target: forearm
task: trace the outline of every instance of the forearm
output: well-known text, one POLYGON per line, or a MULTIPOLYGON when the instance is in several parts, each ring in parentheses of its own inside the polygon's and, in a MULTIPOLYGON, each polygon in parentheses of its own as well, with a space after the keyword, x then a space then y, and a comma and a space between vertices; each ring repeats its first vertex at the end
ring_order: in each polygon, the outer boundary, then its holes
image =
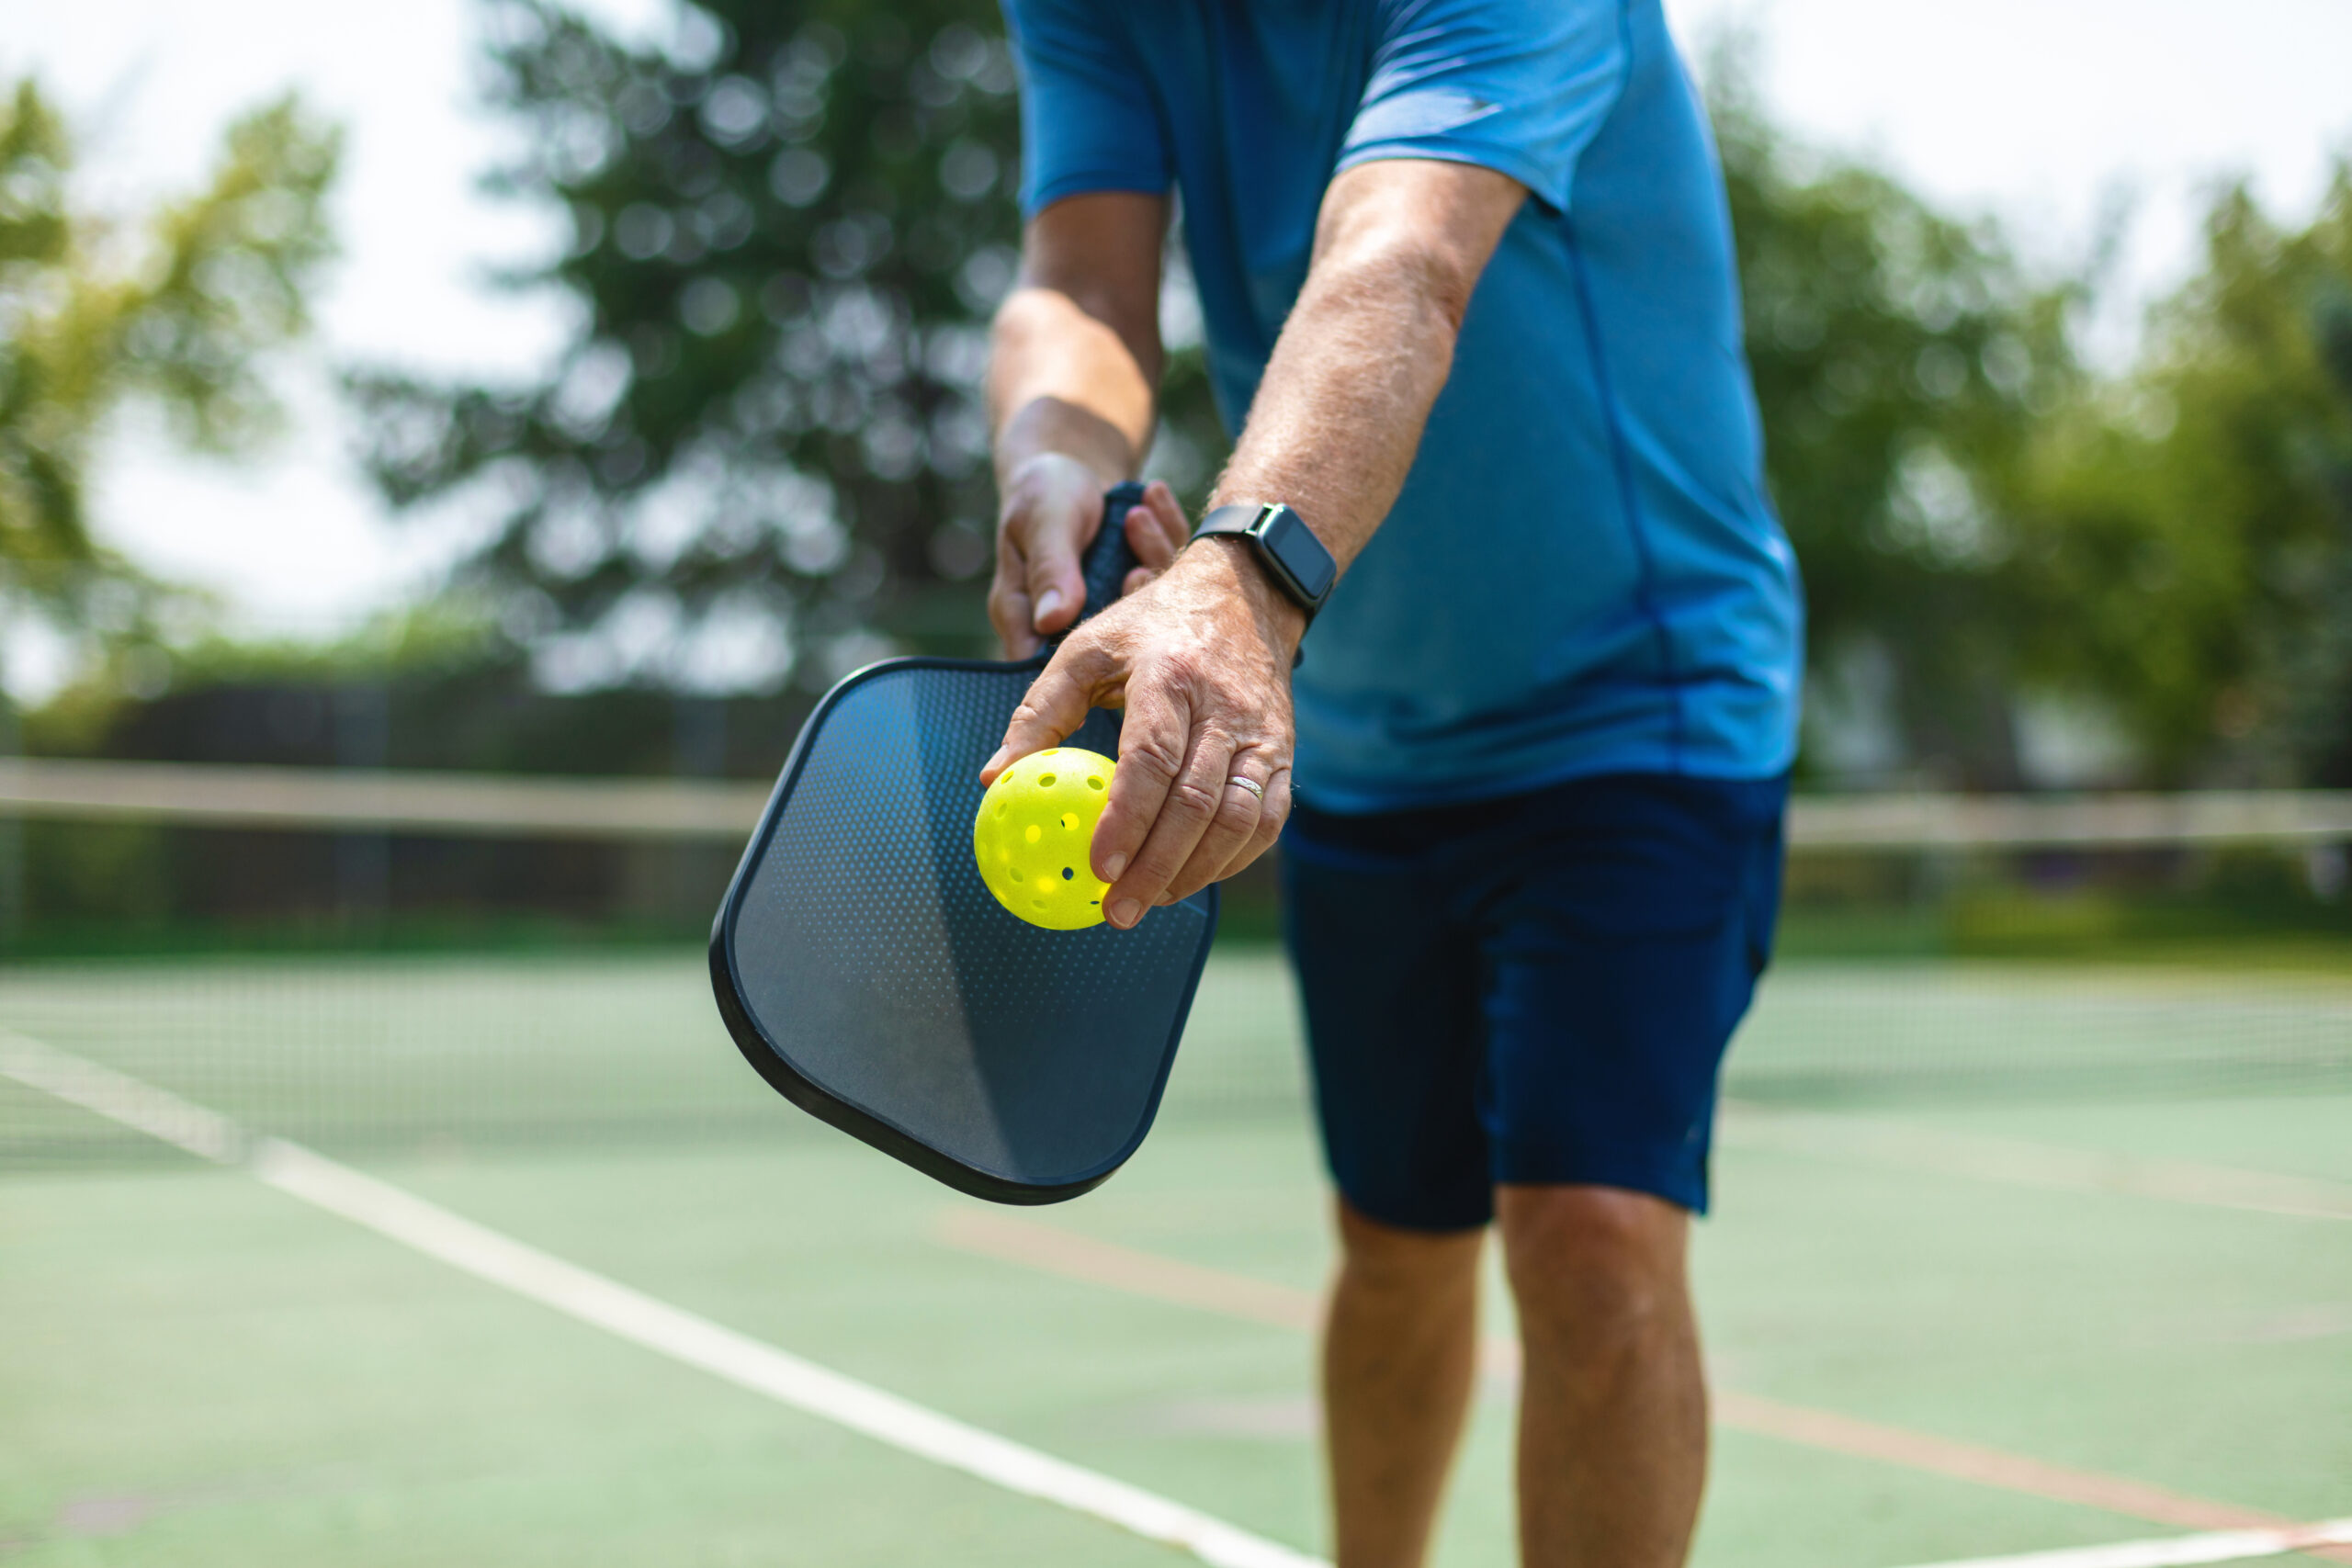
POLYGON ((1085 463, 1105 488, 1135 476, 1148 447, 1156 412, 1154 390, 1159 367, 1143 365, 1136 347, 1069 296, 1051 288, 1023 287, 1006 299, 994 322, 989 390, 1000 491, 1010 492, 1023 466, 1043 454, 1057 454, 1085 463))
POLYGON ((1430 410, 1450 372, 1458 329, 1455 318, 1432 294, 1422 271, 1401 258, 1379 257, 1319 274, 1310 280, 1280 336, 1236 451, 1215 488, 1211 503, 1285 502, 1305 516, 1344 570, 1391 508, 1409 470, 1430 410))
POLYGON ((1410 469, 1430 409, 1449 377, 1460 329, 1482 270, 1527 194, 1515 181, 1484 168, 1431 162, 1396 161, 1362 165, 1340 175, 1326 194, 1308 278, 1275 345, 1236 452, 1215 490, 1214 502, 1285 502, 1296 509, 1345 570, 1389 512, 1410 469))

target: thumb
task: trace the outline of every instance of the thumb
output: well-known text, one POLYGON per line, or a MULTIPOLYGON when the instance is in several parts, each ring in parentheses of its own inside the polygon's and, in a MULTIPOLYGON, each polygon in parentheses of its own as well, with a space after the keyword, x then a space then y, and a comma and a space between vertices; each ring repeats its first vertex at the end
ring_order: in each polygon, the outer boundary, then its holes
POLYGON ((1023 756, 1059 744, 1084 723, 1091 705, 1097 678, 1107 667, 1107 660, 1099 650, 1073 649, 1065 644, 1035 679, 1011 719, 1001 745, 980 771, 982 784, 992 784, 1004 768, 1023 756))
POLYGON ((1085 509, 1065 515, 1069 520, 1060 526, 1046 525, 1036 529, 1024 543, 1025 587, 1033 608, 1032 626, 1042 637, 1062 631, 1074 623, 1083 606, 1085 595, 1080 554, 1102 526, 1103 507, 1101 495, 1093 495, 1085 509))

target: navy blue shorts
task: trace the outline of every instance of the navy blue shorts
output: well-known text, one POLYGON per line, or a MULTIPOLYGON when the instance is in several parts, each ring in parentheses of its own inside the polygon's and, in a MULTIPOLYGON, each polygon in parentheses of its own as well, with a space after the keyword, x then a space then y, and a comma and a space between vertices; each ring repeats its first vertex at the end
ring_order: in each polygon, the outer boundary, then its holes
POLYGON ((1703 1213, 1718 1066, 1769 957, 1780 893, 1787 780, 1724 781, 1659 775, 1617 775, 1578 780, 1507 800, 1370 816, 1337 816, 1297 806, 1283 835, 1286 934, 1303 987, 1318 1110, 1329 1166, 1342 1194, 1365 1215, 1399 1227, 1444 1232, 1486 1224, 1496 1183, 1599 1184, 1645 1192, 1703 1213))

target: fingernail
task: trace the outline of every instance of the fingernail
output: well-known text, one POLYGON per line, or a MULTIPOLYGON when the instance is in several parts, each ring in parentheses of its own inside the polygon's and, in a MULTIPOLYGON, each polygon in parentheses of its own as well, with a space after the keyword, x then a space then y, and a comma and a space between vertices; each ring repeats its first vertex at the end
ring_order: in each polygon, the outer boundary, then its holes
POLYGON ((1108 874, 1106 880, 1115 882, 1123 874, 1128 863, 1128 857, 1123 853, 1114 853, 1105 863, 1105 868, 1108 874))
POLYGON ((1131 898, 1124 898, 1112 905, 1109 916, 1114 924, 1123 929, 1131 928, 1140 917, 1142 910, 1137 901, 1131 898))
POLYGON ((1049 589, 1039 597, 1035 606, 1035 618, 1040 626, 1061 608, 1064 603, 1064 597, 1058 590, 1049 589))

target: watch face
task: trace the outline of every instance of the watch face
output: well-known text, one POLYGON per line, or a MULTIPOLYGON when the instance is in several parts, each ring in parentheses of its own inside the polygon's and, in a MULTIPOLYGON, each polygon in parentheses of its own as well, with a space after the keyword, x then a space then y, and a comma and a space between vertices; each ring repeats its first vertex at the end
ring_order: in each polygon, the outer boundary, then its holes
POLYGON ((1263 545, 1290 573, 1309 600, 1319 603, 1329 591, 1336 575, 1336 560, 1296 514, 1288 506, 1277 506, 1271 509, 1260 531, 1263 545))

